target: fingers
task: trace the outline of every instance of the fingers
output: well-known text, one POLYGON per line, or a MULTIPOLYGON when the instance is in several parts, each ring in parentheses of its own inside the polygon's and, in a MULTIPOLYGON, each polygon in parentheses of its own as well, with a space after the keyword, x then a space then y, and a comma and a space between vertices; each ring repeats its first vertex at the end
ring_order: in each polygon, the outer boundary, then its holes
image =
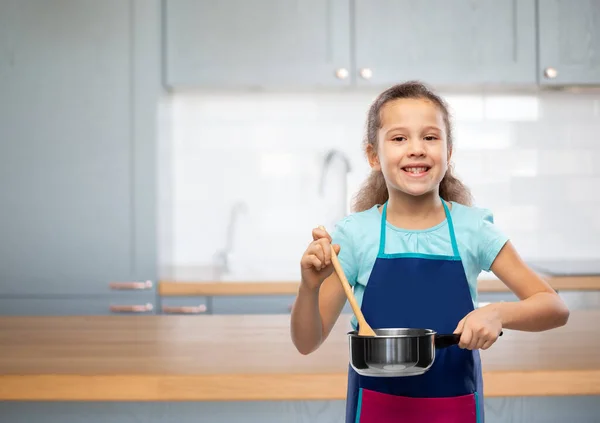
POLYGON ((312 236, 314 241, 325 238, 330 242, 332 241, 331 237, 327 231, 324 228, 320 227, 318 228, 314 228, 312 231, 312 236))
POLYGON ((453 333, 455 334, 462 333, 464 326, 466 320, 468 316, 466 316, 458 323, 456 328, 453 333))
POLYGON ((314 241, 309 248, 308 253, 314 260, 312 260, 314 266, 316 270, 321 270, 326 264, 325 250, 323 247, 322 242, 314 241))
POLYGON ((463 326, 461 337, 458 346, 463 349, 468 349, 469 345, 470 346, 473 339, 473 333, 471 329, 467 326, 465 326, 464 328, 463 326))
MULTIPOLYGON (((318 272, 331 264, 331 245, 327 238, 322 238, 318 240, 311 243, 306 251, 305 256, 306 259, 303 262, 304 267, 308 267, 313 266, 318 272)), ((339 251, 339 245, 337 247, 338 251, 339 251)))
POLYGON ((303 267, 313 267, 317 270, 320 271, 323 265, 321 261, 321 260, 314 255, 308 255, 302 262, 303 267))
POLYGON ((483 349, 483 350, 487 349, 493 345, 499 336, 485 327, 472 327, 466 322, 464 326, 459 344, 458 344, 460 348, 470 350, 483 349))

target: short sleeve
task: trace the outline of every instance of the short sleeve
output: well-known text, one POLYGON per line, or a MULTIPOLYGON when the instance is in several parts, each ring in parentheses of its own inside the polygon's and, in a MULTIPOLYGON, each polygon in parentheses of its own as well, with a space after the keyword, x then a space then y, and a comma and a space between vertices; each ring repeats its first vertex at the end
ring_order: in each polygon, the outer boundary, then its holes
POLYGON ((345 275, 350 285, 354 286, 357 281, 359 271, 357 262, 354 258, 355 255, 354 248, 353 234, 350 229, 349 220, 349 216, 340 221, 335 225, 334 229, 330 234, 332 238, 332 243, 340 245, 340 250, 338 254, 338 258, 345 275))
POLYGON ((480 268, 485 271, 489 271, 499 252, 508 240, 508 237, 494 224, 494 220, 492 212, 484 209, 483 217, 480 221, 480 225, 478 233, 479 240, 478 245, 478 257, 480 268))

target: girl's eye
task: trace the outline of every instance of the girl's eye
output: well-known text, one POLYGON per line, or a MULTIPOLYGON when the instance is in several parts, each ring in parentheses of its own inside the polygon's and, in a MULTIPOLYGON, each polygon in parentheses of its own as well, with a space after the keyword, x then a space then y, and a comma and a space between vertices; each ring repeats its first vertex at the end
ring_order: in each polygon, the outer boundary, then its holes
POLYGON ((395 136, 397 137, 393 137, 392 140, 397 141, 401 141, 406 139, 405 137, 401 136, 395 136))
POLYGON ((425 139, 429 141, 433 141, 433 140, 437 139, 437 137, 433 135, 428 135, 430 136, 426 136, 425 139))

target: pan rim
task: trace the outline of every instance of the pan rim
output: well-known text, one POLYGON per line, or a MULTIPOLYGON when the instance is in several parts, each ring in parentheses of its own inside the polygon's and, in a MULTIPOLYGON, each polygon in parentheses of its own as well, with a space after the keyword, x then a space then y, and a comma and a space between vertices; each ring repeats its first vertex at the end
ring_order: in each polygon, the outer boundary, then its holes
POLYGON ((373 329, 376 333, 375 337, 367 335, 359 335, 357 330, 354 330, 347 332, 347 335, 354 338, 367 339, 398 338, 414 338, 435 336, 437 333, 434 329, 419 328, 415 328, 399 327, 397 328, 381 328, 373 329), (389 331, 412 331, 413 333, 398 334, 382 335, 377 334, 378 330, 389 331))

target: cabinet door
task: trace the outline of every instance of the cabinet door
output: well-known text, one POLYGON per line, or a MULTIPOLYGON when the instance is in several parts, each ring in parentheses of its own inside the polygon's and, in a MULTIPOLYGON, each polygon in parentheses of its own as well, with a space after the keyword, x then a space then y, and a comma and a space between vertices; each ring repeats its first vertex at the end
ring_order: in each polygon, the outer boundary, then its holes
POLYGON ((138 148, 145 153, 153 151, 152 138, 148 136, 142 146, 134 132, 133 122, 141 110, 133 108, 132 89, 132 4, 122 0, 87 1, 70 0, 52 1, 14 0, 0 2, 0 176, 1 221, 0 228, 0 295, 70 295, 109 293, 109 283, 152 279, 148 260, 152 261, 153 199, 147 193, 154 192, 150 160, 143 166, 137 160, 138 148), (144 186, 138 183, 143 176, 144 186))
POLYGON ((535 18, 535 0, 504 1, 484 0, 419 0, 357 0, 354 14, 356 33, 356 67, 359 74, 358 85, 389 85, 408 80, 417 79, 430 84, 448 85, 497 84, 529 85, 536 83, 535 18))
POLYGON ((349 73, 350 59, 350 35, 349 0, 226 0, 214 1, 180 0, 165 0, 165 84, 171 87, 244 88, 261 87, 332 87, 349 85, 350 77, 343 72, 336 76, 337 70, 344 69, 349 73))
POLYGON ((600 84, 600 0, 545 0, 539 2, 539 68, 538 72, 539 80, 542 85, 581 84, 600 84))

